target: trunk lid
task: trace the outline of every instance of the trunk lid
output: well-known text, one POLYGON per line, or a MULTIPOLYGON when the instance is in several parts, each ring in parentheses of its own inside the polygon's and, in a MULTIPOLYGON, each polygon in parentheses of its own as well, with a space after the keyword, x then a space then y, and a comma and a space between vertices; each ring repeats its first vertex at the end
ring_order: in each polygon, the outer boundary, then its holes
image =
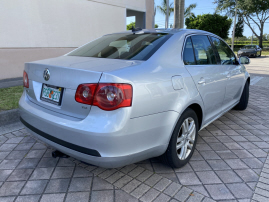
POLYGON ((76 102, 75 97, 76 90, 79 85, 85 83, 98 83, 101 77, 103 72, 107 72, 126 67, 132 65, 133 61, 119 60, 114 59, 92 58, 87 57, 65 56, 60 57, 27 63, 25 65, 25 69, 28 75, 29 81, 29 88, 26 92, 30 101, 48 110, 49 111, 58 112, 60 117, 61 114, 81 119, 85 118, 89 114, 91 106, 83 104, 76 102), (62 98, 59 105, 49 102, 41 98, 41 93, 43 84, 49 85, 53 87, 59 87, 63 90, 62 94, 62 98), (45 80, 43 76, 44 72, 47 68, 50 73, 50 77, 48 81, 45 80))

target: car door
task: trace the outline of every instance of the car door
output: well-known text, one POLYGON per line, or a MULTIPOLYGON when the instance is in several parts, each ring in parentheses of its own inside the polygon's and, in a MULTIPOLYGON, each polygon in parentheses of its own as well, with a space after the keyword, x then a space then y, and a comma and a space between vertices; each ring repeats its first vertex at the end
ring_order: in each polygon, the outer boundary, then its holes
POLYGON ((219 55, 217 55, 220 60, 222 68, 227 70, 225 71, 228 73, 226 77, 227 86, 226 84, 225 97, 223 103, 223 111, 226 111, 235 105, 239 100, 240 99, 245 80, 243 68, 239 63, 233 52, 230 48, 225 42, 220 39, 215 37, 211 37, 211 39, 213 43, 218 54, 219 55))
POLYGON ((204 104, 204 124, 208 123, 218 116, 222 111, 222 104, 224 99, 225 93, 226 82, 225 67, 223 70, 223 67, 217 63, 217 59, 207 35, 192 35, 187 38, 185 44, 183 55, 183 59, 185 66, 191 75, 203 100, 204 104))

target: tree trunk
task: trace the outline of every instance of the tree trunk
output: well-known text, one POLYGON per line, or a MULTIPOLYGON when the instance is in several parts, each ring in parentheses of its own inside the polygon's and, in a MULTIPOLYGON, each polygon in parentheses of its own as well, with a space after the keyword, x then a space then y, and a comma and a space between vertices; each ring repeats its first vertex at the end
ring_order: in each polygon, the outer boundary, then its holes
POLYGON ((185 0, 174 0, 174 28, 183 28, 184 26, 184 15, 185 7, 184 9, 185 0))
POLYGON ((261 27, 259 41, 259 47, 262 48, 263 48, 262 41, 263 43, 263 35, 264 23, 261 23, 261 27))
POLYGON ((169 28, 169 0, 166 0, 166 14, 165 23, 165 27, 166 29, 169 28))

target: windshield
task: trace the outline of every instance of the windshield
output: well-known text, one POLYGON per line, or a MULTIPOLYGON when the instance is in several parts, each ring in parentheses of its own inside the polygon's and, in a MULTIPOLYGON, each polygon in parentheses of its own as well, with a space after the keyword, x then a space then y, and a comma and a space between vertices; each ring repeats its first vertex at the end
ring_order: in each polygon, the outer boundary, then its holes
POLYGON ((249 46, 244 46, 243 49, 255 49, 257 47, 254 45, 247 45, 249 46))
POLYGON ((133 34, 129 34, 116 34, 108 35, 104 36, 85 45, 75 50, 67 55, 70 56, 92 57, 103 58, 117 59, 134 60, 146 60, 148 59, 170 38, 171 34, 163 33, 157 33, 133 34))

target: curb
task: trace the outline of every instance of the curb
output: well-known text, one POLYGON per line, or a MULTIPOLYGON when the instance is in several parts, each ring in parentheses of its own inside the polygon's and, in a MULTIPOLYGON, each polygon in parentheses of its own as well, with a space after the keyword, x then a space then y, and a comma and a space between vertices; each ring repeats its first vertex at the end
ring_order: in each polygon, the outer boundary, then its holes
POLYGON ((18 122, 19 122, 19 109, 13 109, 11 110, 0 112, 0 126, 2 126, 13 123, 18 122))
POLYGON ((6 88, 10 87, 21 86, 23 83, 23 78, 21 77, 17 77, 19 78, 13 78, 0 80, 0 88, 6 88))

